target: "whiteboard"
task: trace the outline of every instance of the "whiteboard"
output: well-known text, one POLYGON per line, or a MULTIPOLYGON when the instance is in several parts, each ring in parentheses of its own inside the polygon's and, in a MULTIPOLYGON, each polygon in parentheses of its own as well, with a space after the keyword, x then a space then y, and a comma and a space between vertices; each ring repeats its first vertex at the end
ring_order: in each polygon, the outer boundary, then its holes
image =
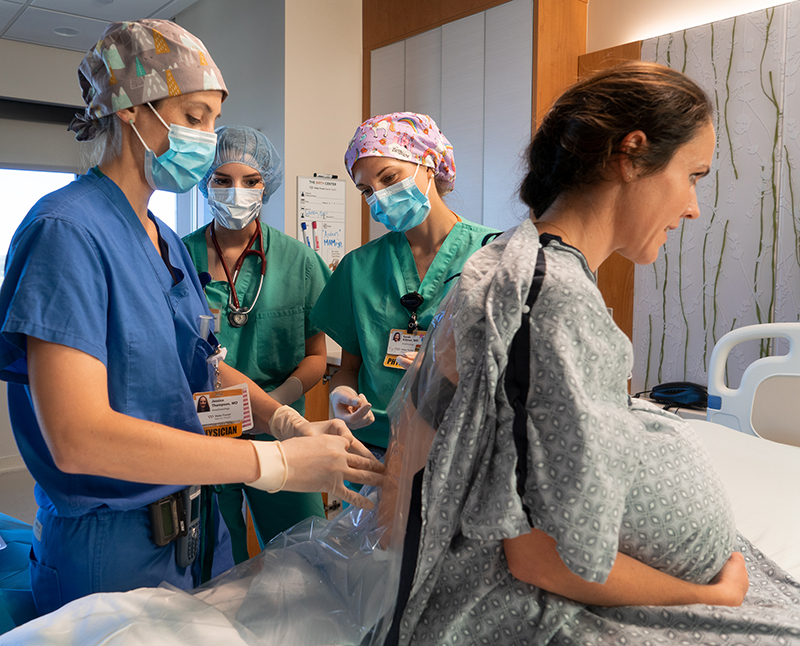
POLYGON ((297 176, 297 239, 319 253, 328 266, 333 270, 344 255, 345 249, 345 181, 333 178, 297 176))

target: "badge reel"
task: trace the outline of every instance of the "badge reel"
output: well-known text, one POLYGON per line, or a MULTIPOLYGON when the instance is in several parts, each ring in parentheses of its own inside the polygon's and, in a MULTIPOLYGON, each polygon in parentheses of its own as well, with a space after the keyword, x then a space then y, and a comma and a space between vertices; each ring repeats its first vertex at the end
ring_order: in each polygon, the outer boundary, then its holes
POLYGON ((386 354, 383 365, 387 367, 404 370, 405 368, 397 359, 401 355, 417 352, 425 335, 425 330, 420 330, 417 315, 417 309, 423 304, 424 299, 418 292, 414 291, 406 294, 400 298, 401 305, 411 312, 406 329, 390 329, 386 354))
POLYGON ((419 328, 416 312, 419 307, 424 303, 424 299, 417 291, 413 291, 404 295, 400 298, 401 305, 408 310, 412 310, 407 327, 407 333, 410 334, 415 333, 419 328))

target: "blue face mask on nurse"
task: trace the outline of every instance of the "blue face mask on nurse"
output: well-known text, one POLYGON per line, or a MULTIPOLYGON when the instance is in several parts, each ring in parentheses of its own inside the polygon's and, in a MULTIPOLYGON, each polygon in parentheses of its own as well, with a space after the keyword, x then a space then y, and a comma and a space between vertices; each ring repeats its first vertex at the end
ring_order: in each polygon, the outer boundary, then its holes
MULTIPOLYGON (((387 227, 391 231, 404 232, 414 228, 423 222, 431 211, 431 205, 427 196, 433 182, 432 177, 428 177, 428 182, 424 195, 420 190, 415 180, 420 167, 418 164, 412 175, 386 187, 373 192, 365 197, 373 219, 387 227)), ((391 175, 381 181, 389 181, 393 179, 391 175)))
POLYGON ((159 156, 147 145, 132 119, 128 121, 145 149, 144 166, 145 178, 151 188, 176 193, 186 193, 202 179, 211 165, 215 155, 217 135, 213 132, 207 132, 174 124, 167 124, 150 102, 146 103, 164 127, 168 129, 169 149, 159 156))

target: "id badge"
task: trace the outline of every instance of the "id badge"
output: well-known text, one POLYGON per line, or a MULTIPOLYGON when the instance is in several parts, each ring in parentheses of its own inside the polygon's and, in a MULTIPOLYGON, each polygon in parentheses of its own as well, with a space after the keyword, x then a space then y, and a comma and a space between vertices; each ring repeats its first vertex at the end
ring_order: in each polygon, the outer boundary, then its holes
POLYGON ((387 367, 399 369, 405 369, 397 361, 397 357, 408 352, 417 352, 420 348, 426 332, 418 329, 416 333, 410 334, 404 329, 391 329, 389 335, 386 356, 383 365, 387 367))
POLYGON ((249 399, 249 390, 247 384, 242 384, 222 390, 194 393, 193 398, 199 419, 207 436, 220 437, 237 437, 253 427, 252 415, 249 399))
POLYGON ((215 334, 219 334, 221 330, 221 309, 217 308, 210 308, 211 314, 213 315, 214 323, 214 329, 212 330, 215 334))

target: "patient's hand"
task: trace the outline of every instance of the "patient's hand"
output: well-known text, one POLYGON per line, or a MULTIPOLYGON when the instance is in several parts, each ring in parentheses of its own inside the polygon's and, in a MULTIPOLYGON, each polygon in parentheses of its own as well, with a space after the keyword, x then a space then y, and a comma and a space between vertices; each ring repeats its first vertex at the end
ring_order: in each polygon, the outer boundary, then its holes
POLYGON ((709 585, 715 587, 720 596, 714 605, 737 606, 741 605, 749 588, 749 579, 744 558, 740 552, 734 552, 722 568, 712 580, 709 585))

